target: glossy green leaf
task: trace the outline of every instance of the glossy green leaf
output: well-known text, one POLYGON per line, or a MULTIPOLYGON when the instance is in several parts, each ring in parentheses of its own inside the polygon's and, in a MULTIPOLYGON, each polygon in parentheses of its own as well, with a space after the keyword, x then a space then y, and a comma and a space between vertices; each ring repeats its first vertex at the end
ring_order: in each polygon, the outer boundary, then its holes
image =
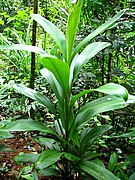
POLYGON ((33 168, 32 166, 24 166, 24 167, 20 169, 20 173, 25 174, 31 173, 31 172, 33 168))
MULTIPOLYGON (((13 138, 15 136, 13 135, 8 132, 4 132, 0 130, 0 140, 3 140, 9 138, 13 138)), ((0 127, 0 129, 1 129, 1 128, 0 127)))
POLYGON ((117 161, 117 154, 114 152, 113 152, 110 157, 108 167, 111 172, 113 172, 114 169, 116 165, 117 161))
POLYGON ((48 128, 43 124, 35 121, 29 118, 30 119, 24 119, 13 121, 12 121, 8 123, 4 126, 0 128, 1 133, 2 131, 6 132, 19 131, 42 131, 46 132, 53 133, 53 130, 52 130, 48 128))
POLYGON ((106 180, 104 179, 109 180, 119 180, 119 178, 118 178, 109 171, 104 167, 100 165, 101 164, 93 161, 88 161, 84 160, 80 162, 80 168, 92 176, 98 180, 106 180))
POLYGON ((44 58, 40 60, 44 67, 46 68, 53 73, 53 74, 61 86, 64 91, 68 92, 69 88, 69 66, 64 62, 58 59, 52 58, 44 58))
POLYGON ((113 83, 110 83, 106 84, 96 89, 94 89, 95 91, 102 92, 102 93, 114 95, 118 97, 123 98, 126 102, 128 99, 128 92, 126 88, 118 84, 113 83))
POLYGON ((47 33, 53 38, 61 50, 65 59, 66 59, 66 40, 64 35, 59 28, 49 21, 40 15, 38 14, 31 14, 31 17, 42 26, 47 33))
POLYGON ((124 14, 126 10, 123 10, 117 14, 112 18, 105 23, 94 31, 89 35, 82 41, 80 42, 74 50, 73 53, 72 57, 73 59, 78 52, 79 52, 82 47, 88 43, 88 42, 99 34, 103 32, 104 31, 109 27, 115 22, 124 14))
POLYGON ((44 96, 40 93, 30 88, 28 88, 22 85, 18 85, 14 83, 12 84, 11 84, 14 89, 15 89, 26 96, 32 99, 37 101, 37 102, 43 106, 48 108, 52 114, 53 113, 55 116, 56 114, 56 112, 54 106, 50 100, 46 97, 44 96))
POLYGON ((40 71, 43 77, 46 78, 47 82, 50 84, 51 88, 55 94, 58 100, 61 101, 63 100, 63 92, 61 87, 57 80, 53 74, 53 73, 48 70, 48 69, 45 68, 40 71))
POLYGON ((38 154, 26 153, 22 154, 19 155, 14 157, 13 160, 17 162, 26 163, 36 163, 38 156, 38 154))
MULTIPOLYGON (((29 45, 21 44, 14 44, 12 45, 0 46, 0 50, 16 50, 14 51, 19 50, 23 50, 31 52, 37 53, 44 57, 45 56, 48 54, 42 49, 38 47, 29 45)), ((48 56, 50 56, 49 54, 48 56)))
POLYGON ((72 83, 75 81, 76 77, 81 69, 84 65, 86 63, 90 60, 89 59, 96 55, 96 54, 105 48, 111 45, 109 44, 111 43, 103 42, 95 42, 90 44, 79 54, 81 55, 77 55, 73 60, 71 64, 70 71, 70 86, 72 86, 72 83))
POLYGON ((71 161, 79 161, 80 159, 80 158, 70 153, 66 153, 64 154, 65 158, 66 158, 71 161))
POLYGON ((76 117, 76 121, 78 125, 79 126, 89 120, 94 116, 100 113, 112 110, 117 109, 123 108, 124 106, 125 101, 121 98, 115 97, 117 96, 108 95, 107 96, 100 98, 96 100, 90 102, 80 108, 79 112, 78 112, 76 117))
POLYGON ((51 176, 55 175, 55 176, 59 174, 58 170, 53 168, 46 168, 40 171, 39 172, 40 176, 51 176))
POLYGON ((75 37, 78 24, 80 18, 80 14, 81 10, 82 0, 78 0, 78 1, 74 8, 71 12, 69 16, 67 26, 66 33, 66 37, 67 53, 67 62, 70 66, 71 60, 72 50, 73 48, 75 37))
POLYGON ((54 150, 46 150, 42 152, 39 156, 37 160, 37 169, 40 170, 41 170, 47 167, 52 165, 58 161, 59 159, 60 161, 61 156, 65 153, 63 152, 62 152, 54 150))

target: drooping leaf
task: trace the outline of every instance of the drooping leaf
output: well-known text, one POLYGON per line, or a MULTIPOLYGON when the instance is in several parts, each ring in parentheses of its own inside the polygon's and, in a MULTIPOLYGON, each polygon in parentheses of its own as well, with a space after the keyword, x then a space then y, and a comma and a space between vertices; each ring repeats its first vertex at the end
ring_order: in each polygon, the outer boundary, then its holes
POLYGON ((80 14, 81 10, 82 0, 78 0, 78 1, 74 8, 71 12, 69 16, 67 26, 66 33, 66 37, 67 53, 67 62, 70 66, 71 60, 72 50, 73 48, 75 37, 78 24, 80 18, 80 14))
POLYGON ((78 125, 79 126, 84 123, 88 120, 89 120, 94 116, 100 113, 109 111, 111 110, 123 108, 125 105, 125 101, 121 98, 115 97, 117 96, 108 95, 107 96, 100 98, 96 100, 90 102, 80 108, 79 112, 78 112, 76 117, 76 121, 78 125))
POLYGON ((67 92, 69 88, 69 66, 64 62, 58 59, 52 58, 44 58, 40 60, 44 67, 46 68, 53 73, 53 74, 61 86, 64 91, 67 92))
POLYGON ((61 50, 65 59, 66 59, 66 40, 64 35, 59 28, 49 21, 40 15, 38 14, 31 14, 31 17, 42 26, 47 33, 53 38, 61 50))
POLYGON ((22 154, 19 155, 14 157, 13 160, 17 162, 26 163, 36 163, 38 156, 38 154, 26 153, 22 154))
POLYGON ((75 57, 72 62, 70 68, 70 79, 69 83, 71 87, 73 85, 71 84, 75 81, 76 77, 81 69, 84 65, 86 63, 90 60, 89 59, 96 55, 96 54, 105 48, 111 45, 109 44, 111 43, 103 42, 96 42, 89 44, 80 54, 80 55, 75 56, 75 57))
POLYGON ((80 168, 89 174, 94 177, 98 180, 103 180, 107 179, 108 180, 119 180, 119 178, 118 178, 105 168, 106 167, 101 166, 101 164, 94 161, 88 161, 84 160, 80 162, 80 168))
POLYGON ((78 52, 79 52, 82 47, 88 43, 88 42, 99 34, 103 32, 104 31, 109 27, 115 22, 124 14, 126 10, 123 10, 117 14, 112 18, 105 23, 94 31, 89 35, 82 41, 80 42, 74 50, 73 53, 72 57, 73 59, 78 52))
POLYGON ((130 95, 129 93, 128 95, 128 92, 126 88, 118 84, 113 83, 109 83, 104 85, 96 89, 85 90, 80 92, 80 93, 76 95, 71 98, 71 107, 73 106, 74 102, 84 95, 94 91, 97 91, 103 93, 112 95, 122 98, 126 101, 130 103, 130 99, 132 104, 133 102, 133 101, 135 98, 135 97, 130 95))
POLYGON ((17 90, 21 93, 30 98, 37 101, 37 102, 43 106, 48 108, 52 114, 53 113, 55 116, 56 114, 56 112, 54 106, 50 100, 46 97, 44 96, 40 93, 30 88, 28 88, 23 85, 18 85, 14 83, 13 82, 12 87, 17 90))
MULTIPOLYGON (((45 56, 48 54, 42 49, 41 48, 29 45, 21 44, 12 44, 14 45, 10 45, 0 46, 1 51, 2 50, 16 50, 14 51, 19 50, 23 50, 31 52, 37 53, 44 57, 45 56)), ((49 54, 48 56, 50 56, 49 54)))
POLYGON ((50 129, 43 124, 35 121, 29 118, 30 119, 24 119, 13 121, 12 121, 8 123, 4 126, 0 128, 1 133, 2 131, 5 132, 20 131, 42 131, 47 132, 53 134, 53 130, 50 129))
POLYGON ((126 102, 128 99, 128 92, 126 88, 118 84, 113 83, 109 83, 107 84, 106 84, 96 89, 93 89, 96 91, 108 94, 114 95, 118 97, 123 98, 126 102))
POLYGON ((63 152, 62 152, 54 150, 46 150, 42 152, 39 156, 37 160, 37 164, 36 166, 38 170, 40 170, 44 169, 49 166, 54 164, 55 163, 59 160, 60 160, 61 156, 65 153, 63 152))

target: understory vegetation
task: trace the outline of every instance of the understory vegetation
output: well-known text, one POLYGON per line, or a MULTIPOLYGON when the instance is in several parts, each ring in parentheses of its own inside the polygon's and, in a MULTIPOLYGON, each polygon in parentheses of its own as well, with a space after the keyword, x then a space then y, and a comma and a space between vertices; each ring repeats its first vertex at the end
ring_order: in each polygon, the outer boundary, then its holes
POLYGON ((88 179, 92 180, 96 179, 101 180, 135 180, 135 73, 134 38, 135 34, 134 11, 134 2, 131 0, 115 0, 111 1, 99 0, 36 0, 32 1, 26 0, 17 1, 9 0, 1 0, 0 5, 0 110, 0 179, 18 179, 37 180, 44 179, 83 180, 88 179))

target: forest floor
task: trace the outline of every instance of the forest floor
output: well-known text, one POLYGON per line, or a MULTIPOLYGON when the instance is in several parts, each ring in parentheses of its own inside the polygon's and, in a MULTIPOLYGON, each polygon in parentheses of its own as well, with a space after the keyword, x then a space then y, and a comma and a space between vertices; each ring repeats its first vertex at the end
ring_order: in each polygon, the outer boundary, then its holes
MULTIPOLYGON (((23 152, 24 153, 41 152, 41 148, 37 143, 33 141, 31 137, 25 133, 20 133, 20 132, 16 134, 15 133, 16 137, 14 138, 6 139, 1 141, 0 144, 0 148, 4 148, 4 150, 2 151, 0 151, 0 180, 14 180, 18 178, 19 176, 20 169, 24 167, 26 165, 18 164, 13 160, 14 156, 16 156, 23 152)), ((42 180, 44 179, 48 179, 46 178, 42 178, 42 180)))

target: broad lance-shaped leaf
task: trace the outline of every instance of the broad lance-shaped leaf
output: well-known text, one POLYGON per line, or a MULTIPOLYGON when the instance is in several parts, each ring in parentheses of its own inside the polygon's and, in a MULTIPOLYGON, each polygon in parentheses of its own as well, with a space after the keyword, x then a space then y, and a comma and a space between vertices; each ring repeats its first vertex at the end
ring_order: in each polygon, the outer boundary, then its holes
POLYGON ((121 180, 118 178, 109 171, 103 166, 102 166, 98 163, 95 161, 96 162, 92 161, 88 161, 84 160, 80 162, 80 168, 97 179, 98 180, 121 180))
POLYGON ((113 95, 124 99, 127 102, 124 104, 133 103, 135 102, 135 96, 128 94, 128 93, 127 89, 123 86, 118 84, 113 83, 109 83, 104 85, 96 89, 85 90, 80 92, 80 93, 72 97, 71 100, 70 106, 72 107, 74 104, 76 100, 77 100, 84 95, 94 91, 96 91, 107 94, 113 95))
POLYGON ((105 124, 103 125, 92 128, 89 127, 82 130, 80 136, 80 153, 82 154, 86 154, 84 153, 88 150, 86 149, 92 148, 90 147, 94 144, 95 140, 101 136, 107 131, 111 128, 113 127, 107 124, 105 124))
POLYGON ((71 12, 69 16, 67 26, 66 37, 67 53, 67 63, 70 65, 72 58, 71 60, 72 50, 74 43, 75 37, 78 24, 80 17, 81 8, 82 4, 82 0, 78 0, 77 5, 75 5, 75 8, 71 12))
POLYGON ((1 133, 2 131, 5 132, 20 131, 43 131, 48 133, 55 134, 52 129, 50 129, 43 124, 35 121, 29 118, 30 119, 22 119, 10 122, 6 124, 4 124, 6 125, 0 128, 1 133))
POLYGON ((86 63, 90 60, 89 59, 96 55, 96 54, 105 48, 111 45, 109 44, 111 43, 103 42, 95 42, 90 44, 80 53, 82 54, 75 56, 75 57, 72 62, 70 68, 70 78, 69 83, 71 88, 72 87, 72 83, 75 81, 76 77, 81 69, 84 65, 86 63))
POLYGON ((103 124, 105 125, 98 126, 90 129, 91 128, 85 129, 81 132, 81 136, 80 140, 81 144, 84 144, 88 142, 86 141, 89 141, 91 139, 96 138, 102 135, 107 131, 113 127, 107 124, 103 124))
POLYGON ((112 18, 105 23, 94 31, 89 35, 82 41, 80 42, 74 50, 73 53, 72 57, 73 59, 78 52, 79 52, 82 47, 88 43, 88 42, 99 34, 106 30, 108 28, 115 22, 124 14, 126 10, 123 10, 117 14, 112 18))
POLYGON ((42 49, 41 48, 29 45, 19 44, 12 44, 14 45, 10 45, 0 46, 1 51, 2 50, 16 50, 14 51, 19 50, 24 50, 32 52, 37 53, 44 57, 45 56, 48 54, 42 49))
POLYGON ((58 59, 54 58, 44 58, 39 61, 43 64, 43 66, 46 68, 53 73, 53 74, 59 83, 61 87, 64 91, 64 92, 68 92, 69 88, 69 68, 68 64, 67 64, 64 62, 58 59))
POLYGON ((93 89, 96 91, 108 94, 114 95, 124 99, 126 102, 128 99, 128 92, 126 88, 118 84, 113 83, 110 83, 106 84, 96 89, 93 89))
POLYGON ((42 26, 47 33, 53 38, 61 50, 63 54, 64 58, 65 60, 66 58, 66 40, 64 35, 58 27, 40 15, 38 14, 31 14, 31 17, 42 26))
POLYGON ((63 152, 62 152, 54 150, 46 150, 42 152, 39 156, 37 160, 37 163, 36 168, 39 170, 41 170, 51 165, 52 165, 59 160, 60 160, 61 156, 65 153, 63 152))
POLYGON ((20 92, 26 96, 34 100, 35 100, 43 106, 48 108, 52 114, 53 113, 56 117, 57 116, 56 113, 54 106, 50 100, 49 99, 38 92, 32 89, 26 87, 22 85, 18 85, 14 83, 13 82, 12 87, 20 92))
POLYGON ((61 101, 63 100, 63 93, 62 89, 60 85, 55 77, 52 72, 45 68, 42 68, 44 69, 40 69, 42 70, 40 71, 43 77, 46 78, 47 81, 50 85, 58 100, 61 101))
POLYGON ((78 112, 75 120, 77 124, 78 128, 80 126, 84 123, 89 120, 94 116, 100 113, 109 111, 111 110, 123 108, 125 105, 125 101, 121 98, 115 97, 117 96, 108 95, 107 96, 100 98, 96 100, 90 102, 80 108, 79 112, 78 112))
POLYGON ((26 153, 22 154, 19 155, 14 157, 13 160, 17 162, 26 163, 36 163, 38 156, 38 154, 26 153))
POLYGON ((50 85, 58 100, 58 105, 57 103, 58 107, 58 110, 61 117, 61 119, 63 123, 63 125, 65 124, 64 119, 63 121, 64 113, 63 108, 64 104, 63 106, 64 102, 63 95, 63 91, 59 83, 51 71, 50 71, 46 68, 44 68, 40 71, 43 77, 46 78, 47 81, 50 85))

